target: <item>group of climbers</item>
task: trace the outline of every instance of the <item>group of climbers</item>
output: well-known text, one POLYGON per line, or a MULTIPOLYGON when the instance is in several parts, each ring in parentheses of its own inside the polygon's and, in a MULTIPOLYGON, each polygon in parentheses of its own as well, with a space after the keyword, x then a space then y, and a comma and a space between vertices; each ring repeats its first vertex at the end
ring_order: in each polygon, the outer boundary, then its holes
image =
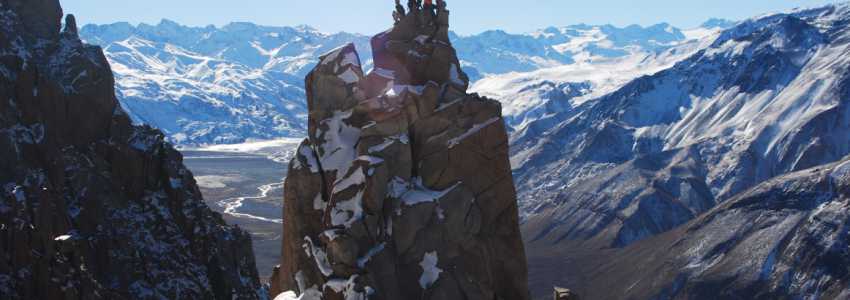
POLYGON ((395 0, 396 8, 395 12, 393 14, 396 22, 400 21, 401 19, 409 13, 412 13, 420 11, 425 11, 431 16, 432 20, 436 20, 438 12, 445 8, 445 0, 437 0, 435 6, 433 0, 424 0, 424 5, 421 0, 408 0, 408 11, 405 11, 404 7, 401 5, 400 0, 395 0))
POLYGON ((369 86, 375 86, 375 92, 388 85, 380 80, 391 80, 398 84, 422 85, 430 81, 436 82, 441 84, 447 82, 453 64, 445 59, 455 57, 448 38, 449 13, 446 9, 446 0, 409 0, 406 9, 402 4, 400 0, 396 0, 393 14, 395 21, 393 28, 372 38, 371 42, 374 66, 378 71, 373 78, 375 82, 369 86))

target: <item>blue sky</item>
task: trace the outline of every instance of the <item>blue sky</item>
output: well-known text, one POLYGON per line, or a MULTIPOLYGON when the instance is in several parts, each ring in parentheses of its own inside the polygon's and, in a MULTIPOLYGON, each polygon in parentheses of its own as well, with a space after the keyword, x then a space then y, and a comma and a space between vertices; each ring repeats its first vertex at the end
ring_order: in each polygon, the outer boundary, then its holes
MULTIPOLYGON (((620 26, 632 24, 649 25, 662 22, 667 22, 682 28, 694 27, 711 17, 716 17, 737 20, 760 14, 787 10, 797 7, 810 7, 839 2, 834 0, 603 0, 488 0, 447 0, 449 7, 452 12, 452 29, 462 34, 471 34, 490 29, 500 29, 516 33, 533 31, 540 28, 581 23, 594 24, 612 24, 620 26)), ((143 22, 154 24, 165 18, 189 25, 221 25, 234 21, 248 21, 265 25, 295 25, 306 24, 325 32, 344 31, 362 33, 375 33, 390 25, 393 0, 362 0, 356 1, 334 0, 61 0, 66 13, 74 13, 81 24, 95 23, 99 24, 127 21, 133 23, 143 22)))

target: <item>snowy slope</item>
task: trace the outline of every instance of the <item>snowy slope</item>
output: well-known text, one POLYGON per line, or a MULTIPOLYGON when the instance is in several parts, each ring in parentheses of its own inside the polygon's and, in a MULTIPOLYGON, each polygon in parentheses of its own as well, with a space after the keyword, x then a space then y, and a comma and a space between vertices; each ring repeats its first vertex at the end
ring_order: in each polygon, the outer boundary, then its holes
POLYGON ((754 18, 724 31, 705 48, 668 69, 634 80, 612 93, 584 103, 570 111, 546 116, 531 122, 515 134, 512 143, 512 160, 526 218, 527 237, 554 241, 573 240, 596 240, 608 245, 621 246, 676 227, 752 186, 776 176, 835 161, 850 153, 850 70, 846 67, 850 61, 850 33, 846 25, 850 17, 848 4, 754 18))
POLYGON ((736 22, 723 19, 712 18, 702 24, 698 27, 684 30, 682 32, 688 40, 697 40, 702 39, 725 29, 730 28, 736 25, 736 22))
POLYGON ((551 114, 569 111, 589 100, 596 99, 614 91, 637 77, 654 73, 668 68, 706 46, 706 42, 712 40, 710 38, 687 41, 669 49, 659 52, 638 52, 622 57, 606 58, 591 62, 581 62, 524 73, 511 73, 486 77, 473 85, 472 90, 488 97, 500 100, 503 105, 503 111, 507 123, 513 130, 520 131, 530 122, 551 114))
POLYGON ((318 55, 348 42, 356 42, 358 46, 368 50, 368 39, 362 36, 343 33, 331 35, 324 34, 307 27, 268 27, 245 23, 233 23, 223 27, 187 27, 165 20, 155 26, 144 24, 135 26, 125 23, 97 26, 85 26, 81 31, 82 37, 89 42, 102 45, 115 73, 117 91, 121 104, 137 122, 152 124, 165 132, 171 141, 180 144, 210 144, 237 143, 252 139, 266 139, 301 136, 305 133, 306 105, 304 100, 303 77, 315 61, 318 55))
POLYGON ((551 27, 527 34, 513 34, 498 30, 489 31, 473 36, 452 36, 452 42, 457 48, 465 69, 473 69, 481 75, 532 71, 542 68, 558 66, 578 62, 586 62, 603 58, 622 57, 635 52, 644 52, 664 49, 686 39, 681 30, 665 23, 646 27, 634 25, 623 28, 607 25, 587 25, 583 24, 561 27, 551 27))
POLYGON ((618 28, 611 26, 595 26, 579 25, 560 29, 552 28, 533 34, 545 41, 552 41, 552 48, 575 59, 565 63, 552 63, 553 67, 545 67, 528 72, 512 72, 501 74, 491 74, 476 82, 471 89, 477 93, 502 101, 506 121, 513 131, 521 131, 528 123, 549 115, 571 111, 586 101, 598 98, 614 91, 637 77, 649 75, 668 68, 708 46, 727 22, 717 20, 704 23, 703 27, 682 31, 665 24, 644 28, 637 26, 618 28))
POLYGON ((846 299, 850 296, 850 275, 847 271, 850 258, 847 254, 850 212, 847 208, 850 195, 850 156, 837 162, 776 177, 737 195, 683 226, 660 235, 645 239, 623 248, 601 250, 588 247, 588 251, 571 251, 568 260, 554 256, 541 258, 538 249, 553 248, 549 243, 529 246, 531 265, 546 263, 544 267, 532 270, 541 280, 530 283, 544 295, 549 294, 553 284, 566 285, 587 299, 846 299), (565 283, 557 274, 576 269, 581 276, 574 276, 565 283))

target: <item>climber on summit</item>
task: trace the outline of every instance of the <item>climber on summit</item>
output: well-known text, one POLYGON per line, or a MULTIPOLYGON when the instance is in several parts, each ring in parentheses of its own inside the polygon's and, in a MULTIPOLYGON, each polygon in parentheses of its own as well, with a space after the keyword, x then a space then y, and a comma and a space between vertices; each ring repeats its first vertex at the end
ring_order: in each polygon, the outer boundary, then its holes
POLYGON ((434 30, 433 32, 426 41, 427 43, 431 43, 437 36, 441 29, 440 18, 442 14, 446 13, 446 2, 443 0, 437 0, 436 5, 433 9, 429 8, 433 5, 431 0, 426 0, 426 5, 430 7, 426 9, 431 15, 434 26, 434 30))
POLYGON ((425 0, 425 2, 423 6, 423 9, 431 15, 432 20, 436 21, 436 17, 437 17, 435 10, 436 8, 433 4, 433 0, 425 0))
POLYGON ((401 4, 400 0, 395 0, 395 5, 396 11, 400 16, 404 16, 406 13, 404 8, 401 4))
POLYGON ((400 0, 395 0, 395 10, 393 13, 393 17, 396 24, 397 24, 405 17, 406 13, 404 7, 401 5, 400 0))

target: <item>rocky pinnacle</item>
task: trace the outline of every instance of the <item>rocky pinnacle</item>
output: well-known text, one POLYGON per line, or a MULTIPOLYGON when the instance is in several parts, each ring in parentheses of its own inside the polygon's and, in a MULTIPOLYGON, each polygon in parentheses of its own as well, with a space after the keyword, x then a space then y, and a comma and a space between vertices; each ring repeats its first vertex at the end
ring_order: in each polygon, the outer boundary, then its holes
POLYGON ((499 102, 466 93, 468 80, 448 39, 449 12, 442 5, 436 13, 414 8, 397 12, 395 27, 372 38, 375 67, 368 75, 363 73, 359 57, 352 44, 326 54, 306 79, 309 113, 309 137, 302 142, 290 164, 285 186, 282 260, 272 279, 272 294, 282 298, 327 299, 528 299, 526 258, 519 230, 516 194, 508 158, 508 140, 499 102))

